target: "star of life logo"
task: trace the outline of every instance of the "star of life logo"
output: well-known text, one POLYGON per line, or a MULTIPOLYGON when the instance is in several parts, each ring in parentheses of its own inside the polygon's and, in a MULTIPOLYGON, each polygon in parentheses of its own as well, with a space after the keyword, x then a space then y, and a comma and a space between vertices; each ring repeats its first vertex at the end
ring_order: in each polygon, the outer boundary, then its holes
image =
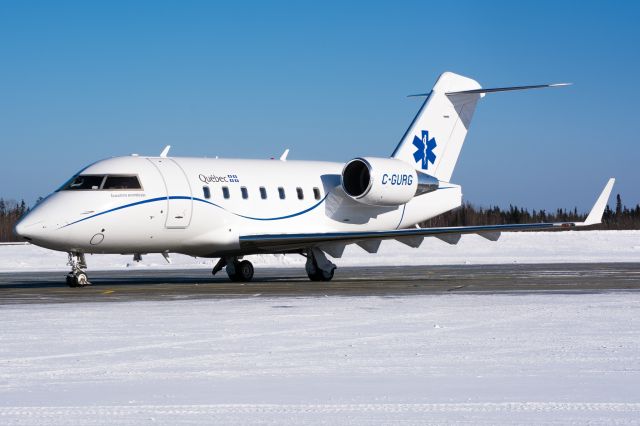
POLYGON ((413 155, 415 161, 420 164, 421 169, 426 170, 428 169, 429 163, 434 164, 436 159, 436 156, 434 150, 437 145, 435 138, 429 138, 429 132, 426 130, 421 130, 421 137, 415 135, 412 144, 417 148, 413 155))

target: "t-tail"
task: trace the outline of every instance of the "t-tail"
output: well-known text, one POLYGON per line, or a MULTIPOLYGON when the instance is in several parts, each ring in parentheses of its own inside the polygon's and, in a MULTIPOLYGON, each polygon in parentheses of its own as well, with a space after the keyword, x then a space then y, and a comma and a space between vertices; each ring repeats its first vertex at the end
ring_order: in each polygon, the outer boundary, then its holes
POLYGON ((430 93, 411 96, 427 96, 416 116, 393 153, 392 157, 405 161, 415 166, 419 170, 440 180, 449 183, 472 119, 478 100, 487 93, 538 88, 564 86, 568 83, 534 85, 483 89, 478 82, 470 78, 446 71, 439 77, 430 93))

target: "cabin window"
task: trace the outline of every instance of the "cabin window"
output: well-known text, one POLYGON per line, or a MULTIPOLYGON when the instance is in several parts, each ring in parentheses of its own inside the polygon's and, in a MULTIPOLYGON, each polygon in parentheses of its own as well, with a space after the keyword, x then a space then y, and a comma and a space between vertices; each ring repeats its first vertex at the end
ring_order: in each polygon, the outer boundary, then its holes
POLYGON ((107 190, 130 190, 141 189, 141 186, 137 176, 133 175, 109 175, 104 182, 102 189, 107 190))
POLYGON ((69 181, 63 188, 63 190, 97 190, 101 187, 106 175, 79 175, 69 181))
POLYGON ((321 194, 319 188, 315 187, 314 186, 313 191, 315 200, 320 200, 321 198, 321 194))
POLYGON ((241 190, 242 198, 244 199, 248 199, 248 193, 247 188, 243 186, 242 188, 241 186, 241 190))
POLYGON ((285 198, 285 191, 283 187, 278 187, 279 198, 284 200, 285 198))
POLYGON ((267 199, 267 192, 265 187, 260 187, 259 190, 261 198, 262 199, 267 199))
POLYGON ((303 190, 301 187, 297 187, 296 190, 297 194, 297 198, 300 200, 302 200, 304 199, 304 195, 303 190))
POLYGON ((203 194, 205 199, 209 199, 211 198, 211 194, 210 189, 208 186, 203 186, 203 194))
POLYGON ((223 198, 225 199, 229 199, 230 197, 230 195, 229 188, 225 186, 222 187, 223 198))

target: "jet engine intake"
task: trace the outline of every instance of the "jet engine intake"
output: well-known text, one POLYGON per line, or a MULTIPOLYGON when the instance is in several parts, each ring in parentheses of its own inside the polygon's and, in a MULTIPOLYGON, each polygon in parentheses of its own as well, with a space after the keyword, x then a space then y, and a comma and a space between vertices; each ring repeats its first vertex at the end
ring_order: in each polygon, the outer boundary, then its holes
POLYGON ((407 203, 415 196, 421 195, 438 189, 439 181, 434 177, 418 171, 411 165, 401 160, 390 158, 363 157, 365 158, 356 158, 348 162, 342 170, 342 188, 349 197, 364 204, 379 206, 395 206, 407 203))

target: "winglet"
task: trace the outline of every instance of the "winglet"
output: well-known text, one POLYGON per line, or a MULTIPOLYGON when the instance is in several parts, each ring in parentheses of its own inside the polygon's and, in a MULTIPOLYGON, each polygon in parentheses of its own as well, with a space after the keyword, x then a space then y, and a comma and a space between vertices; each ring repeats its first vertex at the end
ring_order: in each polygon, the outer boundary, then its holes
POLYGON ((603 214, 609 199, 615 180, 614 178, 610 178, 607 183, 591 210, 588 216, 584 222, 579 225, 585 226, 592 225, 601 223, 603 214))
POLYGON ((166 158, 168 154, 171 147, 171 145, 167 145, 163 150, 160 155, 160 157, 165 158, 166 158))
POLYGON ((282 161, 286 161, 287 157, 289 153, 289 149, 287 148, 280 157, 281 162, 282 161))

